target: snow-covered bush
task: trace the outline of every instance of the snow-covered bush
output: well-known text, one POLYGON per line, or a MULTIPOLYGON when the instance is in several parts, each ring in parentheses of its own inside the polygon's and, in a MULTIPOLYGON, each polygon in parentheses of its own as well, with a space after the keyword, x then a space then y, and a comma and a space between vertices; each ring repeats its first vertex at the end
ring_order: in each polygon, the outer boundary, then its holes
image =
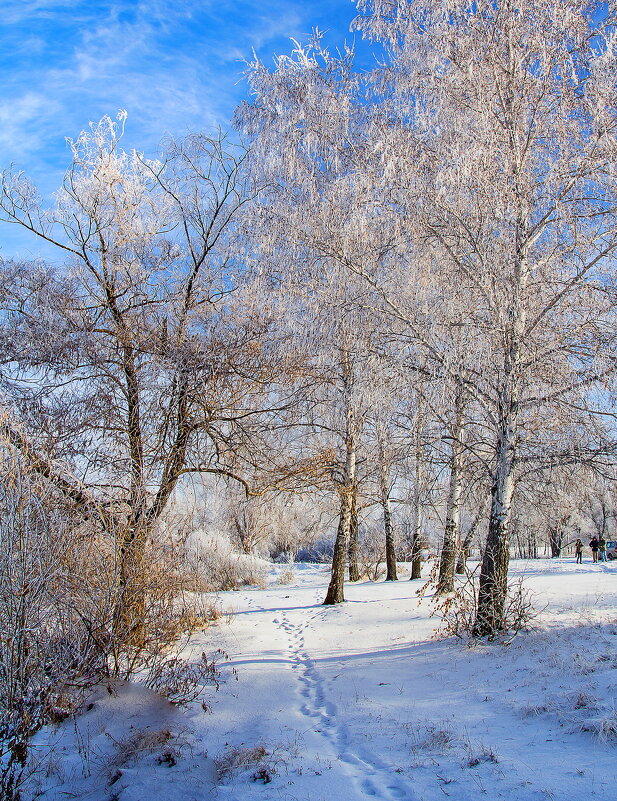
POLYGON ((5 801, 19 798, 19 787, 31 768, 28 762, 29 738, 48 721, 61 719, 72 712, 78 701, 79 687, 93 680, 105 663, 105 652, 96 635, 96 626, 91 630, 75 608, 73 588, 76 582, 70 570, 71 552, 77 548, 75 522, 53 492, 8 448, 0 446, 0 630, 0 797, 5 801))
POLYGON ((231 590, 248 585, 264 585, 269 563, 261 558, 237 551, 229 539, 222 534, 196 530, 189 535, 185 544, 186 554, 186 575, 190 588, 202 592, 231 590))
POLYGON ((22 782, 38 767, 29 756, 29 740, 44 724, 61 722, 78 708, 84 690, 108 676, 128 679, 138 671, 147 670, 179 695, 195 694, 196 687, 211 677, 203 660, 197 667, 175 662, 175 684, 170 678, 169 648, 180 636, 205 625, 217 613, 200 597, 184 591, 181 569, 183 551, 164 531, 154 531, 144 544, 144 569, 121 573, 119 555, 121 538, 111 526, 105 531, 96 515, 86 515, 79 505, 72 504, 53 486, 29 467, 27 460, 9 446, 0 442, 0 661, 0 797, 4 801, 17 800, 22 782), (140 598, 139 616, 118 618, 127 596, 140 598))

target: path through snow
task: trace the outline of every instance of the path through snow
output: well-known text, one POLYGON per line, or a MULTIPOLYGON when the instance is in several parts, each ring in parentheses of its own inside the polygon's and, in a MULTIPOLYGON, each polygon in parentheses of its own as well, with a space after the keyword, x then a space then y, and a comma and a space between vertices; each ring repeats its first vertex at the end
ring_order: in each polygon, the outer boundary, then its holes
MULTIPOLYGON (((232 617, 208 630, 190 645, 195 654, 221 647, 232 657, 222 668, 226 681, 210 701, 213 713, 205 715, 197 703, 181 716, 167 715, 177 758, 173 767, 153 751, 126 762, 116 782, 103 770, 62 782, 59 773, 53 790, 43 793, 46 801, 72 797, 94 801, 212 801, 443 801, 444 797, 459 801, 589 801, 617 801, 615 688, 617 684, 617 564, 577 566, 565 559, 513 563, 513 574, 524 574, 540 605, 549 604, 533 632, 518 636, 508 647, 491 643, 468 649, 458 641, 433 639, 435 624, 428 601, 418 602, 418 582, 362 583, 346 587, 347 603, 332 608, 321 605, 328 577, 323 566, 295 566, 295 580, 287 586, 272 582, 267 588, 222 594, 221 601, 232 617)), ((122 734, 118 703, 104 732, 105 698, 98 700, 97 735, 122 734)), ((128 731, 157 727, 151 713, 143 725, 133 716, 128 731)), ((64 736, 65 751, 72 748, 68 734, 64 736)))

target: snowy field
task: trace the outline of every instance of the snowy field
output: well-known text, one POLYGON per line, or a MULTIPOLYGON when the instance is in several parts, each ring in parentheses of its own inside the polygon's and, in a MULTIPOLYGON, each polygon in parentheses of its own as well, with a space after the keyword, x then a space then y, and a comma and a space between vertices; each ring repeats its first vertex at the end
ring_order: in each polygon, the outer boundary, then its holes
POLYGON ((323 566, 295 565, 293 582, 281 585, 273 573, 269 587, 221 594, 221 603, 230 615, 198 637, 190 645, 196 655, 222 648, 232 659, 221 667, 224 680, 218 693, 208 692, 209 713, 197 702, 182 711, 137 686, 116 686, 113 696, 103 687, 80 717, 37 735, 37 754, 50 763, 37 788, 44 800, 89 799, 96 801, 365 801, 371 799, 422 801, 474 800, 542 801, 617 800, 617 563, 577 566, 569 559, 512 563, 512 576, 523 575, 539 607, 546 607, 530 633, 520 634, 507 646, 489 642, 470 648, 455 639, 435 640, 429 599, 419 604, 416 594, 420 582, 362 583, 346 587, 347 603, 337 607, 321 606, 329 574, 323 566))

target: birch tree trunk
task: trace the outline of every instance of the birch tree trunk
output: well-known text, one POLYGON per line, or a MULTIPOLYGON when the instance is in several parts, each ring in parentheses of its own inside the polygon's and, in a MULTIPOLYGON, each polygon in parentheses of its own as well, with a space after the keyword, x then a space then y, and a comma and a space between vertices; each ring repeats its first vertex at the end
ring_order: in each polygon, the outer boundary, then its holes
POLYGON ((397 564, 391 511, 389 473, 384 444, 380 437, 379 442, 380 482, 380 500, 383 512, 387 573, 386 577, 386 581, 394 581, 398 580, 397 571, 397 564))
POLYGON ((412 540, 411 571, 410 580, 421 579, 422 557, 422 548, 423 544, 422 531, 421 490, 424 470, 423 467, 423 454, 420 437, 421 431, 421 414, 419 408, 415 434, 415 452, 414 475, 414 485, 412 497, 412 540))
POLYGON ((456 561, 456 552, 460 528, 460 503, 462 488, 463 431, 464 409, 462 389, 459 383, 456 390, 455 405, 455 418, 451 433, 452 440, 450 466, 450 475, 443 546, 441 551, 439 573, 436 594, 440 595, 453 592, 456 561))
POLYGON ((344 602, 344 588, 345 570, 349 545, 353 508, 354 504, 353 499, 356 482, 356 436, 357 424, 352 395, 353 391, 353 368, 349 352, 342 352, 342 364, 343 392, 345 407, 345 443, 346 453, 342 484, 339 489, 340 501, 340 516, 334 548, 330 582, 323 605, 331 605, 344 602))
POLYGON ((469 530, 466 535, 460 548, 459 551, 456 569, 456 573, 460 575, 464 575, 466 568, 466 563, 469 556, 474 537, 478 527, 484 511, 484 509, 480 508, 473 520, 469 530))
POLYGON ((387 572, 386 581, 398 581, 397 570, 397 563, 393 529, 392 522, 389 494, 382 495, 382 502, 384 521, 387 572))
POLYGON ((522 380, 522 348, 524 340, 529 298, 527 293, 529 274, 528 251, 534 235, 530 233, 528 225, 529 211, 528 178, 525 174, 526 147, 525 142, 527 120, 521 117, 518 107, 517 88, 524 70, 514 34, 509 20, 505 30, 505 51, 508 60, 503 85, 502 107, 504 127, 508 134, 509 153, 508 162, 511 191, 510 203, 513 216, 513 225, 510 232, 510 266, 509 295, 500 312, 503 334, 503 371, 497 394, 497 431, 496 464, 492 489, 488 536, 482 563, 479 587, 478 606, 474 630, 475 635, 489 635, 504 627, 504 612, 507 594, 507 581, 509 561, 509 527, 514 486, 514 470, 518 437, 519 404, 522 380))
POLYGON ((358 561, 358 537, 359 533, 358 524, 357 499, 357 485, 352 489, 351 500, 351 508, 350 531, 348 555, 349 561, 349 581, 355 582, 360 580, 360 573, 358 561))
POLYGON ((492 488, 488 536, 482 562, 479 589, 478 608, 474 629, 475 636, 491 635, 504 626, 504 612, 507 593, 507 581, 509 561, 509 527, 514 481, 513 471, 514 449, 512 429, 505 431, 499 442, 497 470, 492 488))
POLYGON ((349 435, 347 445, 347 454, 345 470, 347 482, 340 490, 340 516, 334 548, 330 582, 323 605, 331 605, 344 602, 344 582, 352 516, 353 498, 353 482, 355 477, 356 455, 354 438, 349 435))
MULTIPOLYGON (((496 452, 496 463, 492 488, 488 536, 482 562, 479 588, 478 607, 474 629, 475 636, 491 635, 504 627, 504 614, 507 592, 507 581, 510 551, 509 538, 509 527, 511 515, 511 505, 514 489, 514 471, 516 456, 519 404, 521 347, 526 320, 524 297, 527 286, 528 272, 525 257, 524 233, 525 223, 519 211, 515 235, 514 294, 508 316, 510 325, 507 331, 502 387, 498 402, 500 424, 496 452)), ((519 209, 524 205, 521 197, 519 209)))

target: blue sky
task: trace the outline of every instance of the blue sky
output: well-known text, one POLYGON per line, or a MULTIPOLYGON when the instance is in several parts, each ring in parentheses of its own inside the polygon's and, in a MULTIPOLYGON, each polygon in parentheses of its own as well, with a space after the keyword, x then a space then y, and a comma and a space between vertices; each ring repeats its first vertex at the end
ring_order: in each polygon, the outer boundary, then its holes
MULTIPOLYGON (((226 127, 237 103, 247 94, 241 73, 253 50, 269 65, 274 54, 290 51, 290 36, 302 40, 316 27, 328 31, 327 42, 334 47, 351 40, 348 27, 356 12, 352 0, 125 0, 0 0, 0 170, 12 163, 28 175, 47 197, 58 187, 69 161, 65 137, 76 137, 87 124, 107 114, 114 116, 120 108, 129 111, 124 145, 153 155, 163 134, 181 135, 191 131, 210 131, 218 125, 226 127)), ((38 253, 38 244, 12 227, 0 224, 0 255, 29 257, 38 253)))

